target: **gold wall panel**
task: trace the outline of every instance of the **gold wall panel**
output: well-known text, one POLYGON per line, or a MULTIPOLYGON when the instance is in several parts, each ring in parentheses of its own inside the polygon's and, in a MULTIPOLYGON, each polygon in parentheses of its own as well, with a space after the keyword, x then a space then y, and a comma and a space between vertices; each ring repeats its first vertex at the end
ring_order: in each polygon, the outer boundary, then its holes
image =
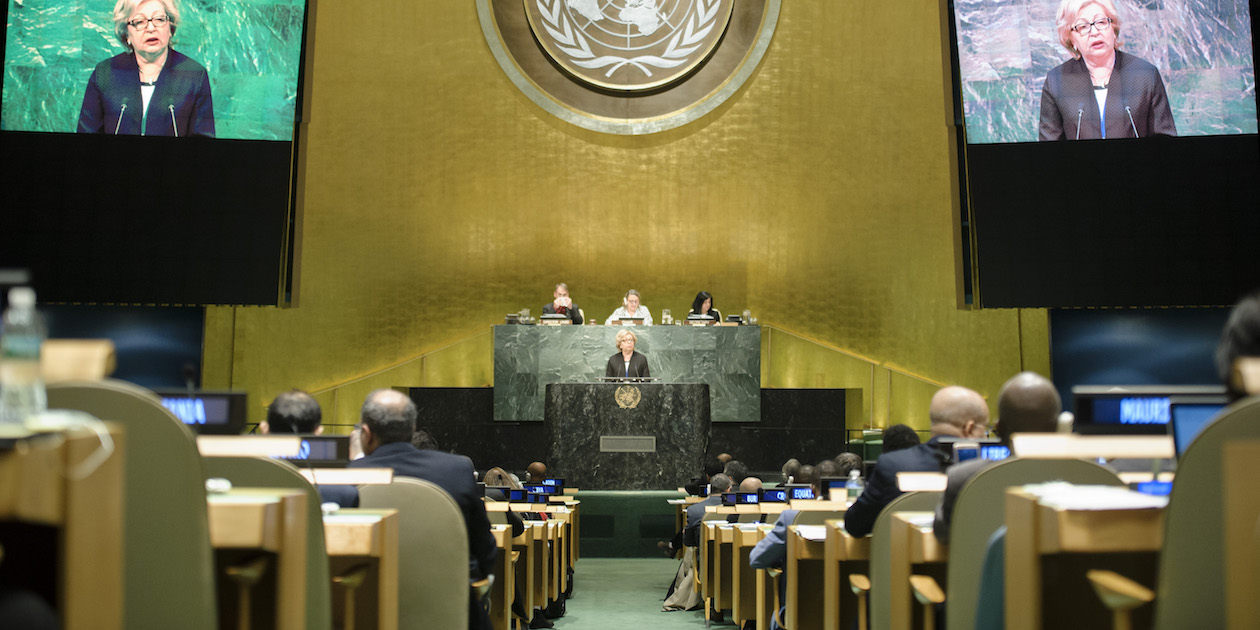
MULTIPOLYGON (((356 415, 363 395, 374 386, 485 385, 491 368, 473 339, 522 306, 538 312, 557 281, 566 281, 588 317, 603 320, 632 286, 657 318, 664 307, 684 314, 698 289, 710 290, 724 314, 750 308, 765 324, 930 381, 969 385, 989 396, 1020 367, 1048 369, 1044 312, 957 310, 953 248, 954 186, 949 161, 954 149, 945 103, 940 8, 934 3, 784 2, 775 38, 760 68, 741 93, 698 122, 648 137, 615 137, 579 129, 551 117, 518 92, 494 62, 482 37, 473 2, 382 0, 371 13, 386 16, 364 29, 362 4, 324 1, 317 6, 305 172, 301 303, 296 309, 211 307, 206 326, 205 385, 249 390, 255 415, 278 392, 295 387, 317 392, 355 381, 339 392, 330 421, 356 415)), ((807 344, 785 343, 767 354, 774 363, 766 387, 814 387, 854 381, 859 366, 822 356, 807 344)), ((877 421, 900 414, 894 378, 864 397, 864 415, 877 421)))

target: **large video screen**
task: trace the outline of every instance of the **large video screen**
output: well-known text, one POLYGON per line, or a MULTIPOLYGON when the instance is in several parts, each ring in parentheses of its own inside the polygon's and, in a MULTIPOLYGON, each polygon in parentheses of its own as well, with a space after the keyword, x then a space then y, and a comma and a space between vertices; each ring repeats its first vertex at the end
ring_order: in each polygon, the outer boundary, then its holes
POLYGON ((1193 136, 1257 133, 1257 120, 1250 9, 1246 0, 1132 0, 1059 2, 1055 0, 954 0, 961 88, 968 143, 999 143, 1073 139, 1128 138, 1156 135, 1193 136))
POLYGON ((6 156, 6 168, 0 171, 0 199, 6 209, 5 230, 0 235, 0 267, 29 268, 41 301, 161 304, 282 304, 291 292, 296 190, 303 111, 303 83, 308 9, 306 0, 6 0, 2 102, 0 106, 0 146, 6 156))
POLYGON ((1259 232, 1260 165, 1254 63, 1254 0, 951 0, 950 19, 963 212, 960 217, 970 268, 964 281, 974 303, 984 307, 1111 307, 1228 305, 1260 285, 1260 267, 1254 260, 1254 235, 1259 232))
POLYGON ((1 130, 10 131, 103 133, 113 135, 203 135, 227 139, 292 141, 305 9, 303 0, 250 1, 206 0, 123 2, 112 0, 8 0, 1 130), (157 18, 134 27, 131 23, 151 17, 157 18), (148 86, 154 88, 147 99, 142 94, 148 86), (142 133, 141 119, 148 123, 142 133))

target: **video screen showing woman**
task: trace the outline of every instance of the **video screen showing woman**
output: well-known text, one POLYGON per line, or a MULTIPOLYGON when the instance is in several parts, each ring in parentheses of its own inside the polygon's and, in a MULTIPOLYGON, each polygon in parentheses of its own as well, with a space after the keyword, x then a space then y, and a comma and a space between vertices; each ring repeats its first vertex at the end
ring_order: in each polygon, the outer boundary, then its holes
POLYGON ((1046 141, 1256 134, 1257 128, 1252 22, 1248 0, 956 0, 952 1, 958 61, 958 79, 968 145, 1046 141))
POLYGON ((85 0, 70 2, 8 0, 5 5, 5 39, 0 131, 213 138, 234 140, 293 141, 297 118, 307 4, 305 0, 85 0))
POLYGON ((118 0, 113 12, 114 35, 127 50, 99 63, 87 83, 77 129, 79 133, 110 133, 114 135, 207 136, 212 138, 215 134, 213 102, 207 71, 201 64, 173 49, 171 43, 180 23, 180 12, 176 0, 118 0))
POLYGON ((1147 61, 1120 51, 1121 20, 1111 0, 1062 0, 1056 18, 1059 42, 1074 58, 1049 71, 1042 89, 1039 140, 1139 138, 1155 134, 1176 136, 1176 128, 1164 84, 1158 69, 1147 61))

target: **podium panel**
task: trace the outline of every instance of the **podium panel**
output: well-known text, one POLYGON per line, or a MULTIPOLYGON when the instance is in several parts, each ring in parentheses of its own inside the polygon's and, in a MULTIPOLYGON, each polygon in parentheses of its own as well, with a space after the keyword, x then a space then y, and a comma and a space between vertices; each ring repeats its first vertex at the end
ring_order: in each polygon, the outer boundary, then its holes
POLYGON ((545 425, 548 467, 564 475, 567 484, 585 490, 651 490, 674 489, 701 471, 710 438, 709 385, 690 383, 554 383, 546 386, 545 425))

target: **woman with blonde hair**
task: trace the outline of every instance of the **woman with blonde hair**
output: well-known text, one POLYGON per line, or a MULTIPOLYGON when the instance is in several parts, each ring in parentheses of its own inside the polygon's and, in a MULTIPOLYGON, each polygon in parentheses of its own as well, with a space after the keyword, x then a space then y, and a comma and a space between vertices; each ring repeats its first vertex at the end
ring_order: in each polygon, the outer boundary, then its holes
POLYGON ((1145 60, 1120 51, 1119 37, 1121 21, 1112 0, 1062 0, 1057 13, 1058 40, 1073 57, 1048 73, 1042 90, 1039 135, 1040 141, 1146 137, 1152 135, 1176 136, 1176 129, 1164 84, 1157 68, 1145 60))
POLYGON ((610 358, 606 367, 606 377, 642 378, 651 377, 646 357, 634 349, 638 339, 634 332, 628 329, 621 329, 616 336, 616 345, 619 351, 610 358))
POLYGON ((85 91, 77 129, 78 133, 102 133, 116 135, 185 136, 194 135, 215 137, 213 102, 207 70, 197 62, 173 49, 170 44, 181 22, 179 6, 175 0, 118 0, 113 12, 114 35, 126 50, 99 63, 92 73, 85 91))

